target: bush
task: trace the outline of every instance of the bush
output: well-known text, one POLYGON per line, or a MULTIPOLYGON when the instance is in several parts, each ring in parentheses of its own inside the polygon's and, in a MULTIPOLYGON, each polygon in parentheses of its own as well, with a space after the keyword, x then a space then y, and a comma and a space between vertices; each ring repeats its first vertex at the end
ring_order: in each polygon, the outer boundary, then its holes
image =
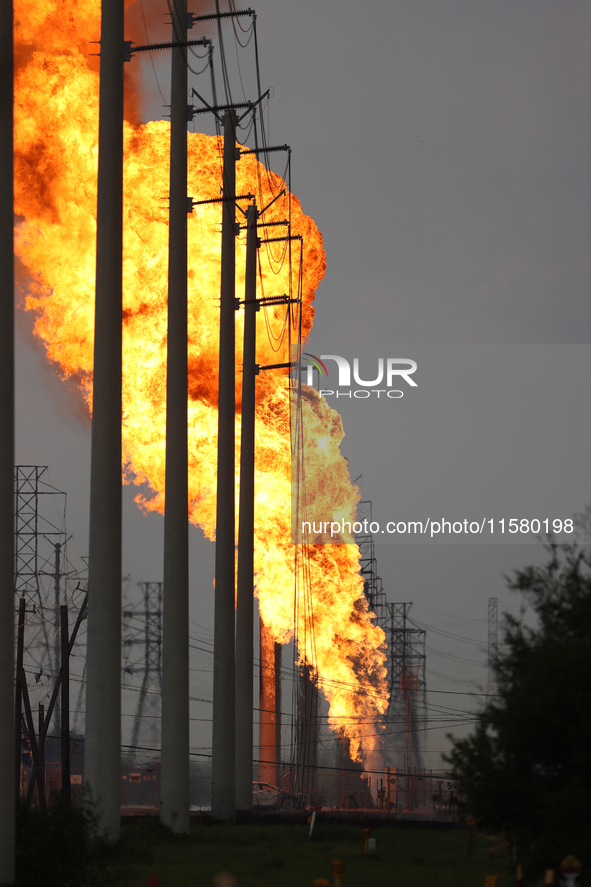
MULTIPOLYGON (((107 867, 110 861, 117 852, 115 847, 106 845, 92 836, 95 819, 92 813, 66 808, 61 799, 57 799, 47 814, 30 809, 23 802, 18 809, 16 824, 16 870, 18 887, 97 887, 106 883, 107 867)), ((116 884, 113 878, 109 875, 108 884, 116 884)))

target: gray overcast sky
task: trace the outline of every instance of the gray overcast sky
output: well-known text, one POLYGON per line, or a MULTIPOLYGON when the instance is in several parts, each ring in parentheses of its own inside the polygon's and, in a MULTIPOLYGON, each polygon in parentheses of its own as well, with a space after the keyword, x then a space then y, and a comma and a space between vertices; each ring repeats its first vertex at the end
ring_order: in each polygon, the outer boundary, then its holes
MULTIPOLYGON (((327 273, 317 292, 315 325, 308 346, 313 354, 329 353, 325 343, 469 344, 590 343, 591 109, 589 101, 591 10, 586 0, 494 0, 372 0, 364 3, 330 0, 301 0, 297 3, 256 2, 263 88, 275 88, 268 116, 270 144, 289 143, 293 150, 293 190, 321 230, 327 255, 327 273)), ((487 598, 498 595, 501 608, 518 604, 504 589, 501 573, 541 558, 539 547, 377 545, 378 563, 389 600, 413 601, 417 620, 475 640, 474 646, 430 633, 428 648, 481 664, 477 666, 428 653, 429 689, 468 691, 473 680, 486 684, 485 657, 487 598)), ((87 551, 90 432, 66 388, 48 373, 30 338, 30 320, 19 317, 17 462, 50 465, 52 484, 68 492, 68 528, 81 552, 87 551)), ((162 519, 138 514, 130 490, 125 491, 124 570, 134 581, 162 578, 162 519)), ((363 437, 360 433, 354 473, 363 473, 362 493, 386 516, 392 503, 382 477, 397 470, 386 440, 381 446, 367 426, 367 460, 363 461, 363 437)), ((192 531, 192 618, 212 630, 213 545, 192 531)), ((162 101, 146 62, 144 120, 160 117, 162 101)), ((576 414, 584 381, 564 388, 565 416, 576 414)), ((210 697, 209 673, 192 673, 194 695, 210 697)), ((437 766, 444 739, 435 731, 427 766, 437 766)), ((163 53, 155 59, 165 94, 168 62, 163 53)), ((468 698, 432 695, 432 702, 455 699, 454 707, 468 708, 468 698)), ((208 746, 204 730, 194 733, 193 744, 208 746)), ((588 475, 580 478, 582 495, 588 498, 588 475)), ((197 668, 211 667, 206 656, 191 663, 197 668)), ((231 28, 223 31, 233 54, 231 28)), ((210 717, 196 708, 194 717, 210 717)))

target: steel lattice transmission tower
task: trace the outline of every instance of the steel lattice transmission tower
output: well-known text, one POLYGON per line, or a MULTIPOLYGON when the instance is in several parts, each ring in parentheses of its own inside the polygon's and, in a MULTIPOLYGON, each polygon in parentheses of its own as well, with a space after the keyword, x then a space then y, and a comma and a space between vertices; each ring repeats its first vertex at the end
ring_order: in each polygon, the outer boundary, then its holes
MULTIPOLYGON (((421 732, 426 726, 426 631, 415 626, 408 620, 412 602, 387 602, 381 579, 378 574, 373 535, 368 533, 354 536, 360 551, 360 571, 364 581, 364 593, 370 609, 376 616, 376 624, 385 631, 388 654, 388 686, 390 702, 385 721, 384 757, 391 766, 404 766, 405 773, 411 761, 416 768, 422 768, 421 732), (416 683, 416 689, 408 693, 410 675, 416 683)), ((372 524, 372 501, 361 501, 358 506, 357 519, 372 524)))
MULTIPOLYGON (((36 689, 40 692, 48 680, 52 683, 61 666, 60 605, 74 603, 74 611, 81 600, 72 600, 67 584, 82 578, 71 566, 67 557, 66 508, 67 494, 48 483, 48 466, 16 465, 15 470, 15 592, 18 599, 24 595, 33 614, 26 622, 24 643, 28 661, 32 660, 35 666, 36 689)), ((59 697, 55 709, 55 723, 59 723, 60 706, 59 697)), ((76 708, 80 709, 81 699, 80 693, 76 708)))
MULTIPOLYGON (((373 534, 355 534, 355 540, 360 552, 360 571, 364 581, 364 593, 369 605, 370 610, 376 615, 376 624, 385 630, 388 623, 388 614, 386 598, 381 577, 377 574, 377 564, 373 534)), ((361 501, 358 505, 357 517, 359 522, 366 521, 370 526, 372 522, 372 501, 361 501)))
POLYGON ((495 596, 488 599, 488 670, 487 695, 494 692, 495 683, 493 667, 498 653, 498 600, 495 596))
POLYGON ((389 659, 389 681, 390 703, 387 719, 391 741, 389 745, 397 760, 392 761, 392 765, 400 765, 405 757, 409 757, 407 749, 411 749, 410 758, 417 769, 423 766, 421 747, 421 732, 426 726, 426 631, 413 626, 409 619, 409 614, 412 606, 411 602, 387 603, 388 615, 388 623, 386 629, 389 659), (417 684, 409 711, 401 688, 406 685, 403 674, 416 674, 417 684))
POLYGON ((42 599, 39 579, 42 574, 50 575, 46 568, 53 555, 54 543, 63 545, 65 541, 65 531, 64 527, 66 494, 50 485, 44 477, 48 470, 47 466, 16 465, 15 470, 15 493, 16 499, 15 522, 15 589, 19 595, 26 595, 31 602, 42 606, 46 602, 42 599), (60 512, 64 515, 61 526, 57 526, 48 516, 49 510, 55 514, 60 512), (42 497, 54 497, 53 508, 49 507, 40 508, 42 497), (61 508, 56 506, 55 501, 59 497, 64 497, 61 508))
POLYGON ((151 744, 158 745, 160 741, 161 696, 162 678, 162 582, 141 582, 137 585, 143 590, 143 609, 123 611, 124 624, 123 647, 129 649, 133 647, 142 648, 143 657, 134 663, 128 663, 123 670, 129 674, 142 673, 142 681, 132 729, 131 745, 137 748, 140 743, 140 737, 151 744))
POLYGON ((404 725, 404 773, 407 774, 407 783, 408 781, 408 775, 412 770, 412 718, 413 710, 412 703, 418 700, 418 676, 419 670, 418 666, 408 666, 406 665, 402 667, 400 678, 400 693, 403 700, 405 708, 404 725))

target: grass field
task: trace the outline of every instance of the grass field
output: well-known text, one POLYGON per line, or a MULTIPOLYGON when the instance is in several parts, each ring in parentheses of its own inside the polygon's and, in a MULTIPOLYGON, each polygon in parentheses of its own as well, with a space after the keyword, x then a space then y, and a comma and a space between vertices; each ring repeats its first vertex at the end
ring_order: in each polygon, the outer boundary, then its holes
POLYGON ((514 884, 513 868, 507 858, 494 853, 491 842, 475 835, 470 861, 467 857, 469 834, 467 830, 434 831, 381 827, 370 823, 377 845, 377 853, 363 855, 363 829, 358 826, 323 822, 318 818, 311 840, 308 836, 309 827, 305 823, 288 825, 223 825, 193 824, 190 836, 174 836, 155 823, 124 825, 117 875, 124 887, 147 887, 150 876, 158 876, 160 887, 222 887, 310 887, 315 878, 327 878, 332 885, 330 866, 333 859, 341 859, 345 867, 341 887, 484 887, 485 875, 498 874, 498 887, 509 887, 514 884), (224 872, 232 879, 220 877, 224 872))

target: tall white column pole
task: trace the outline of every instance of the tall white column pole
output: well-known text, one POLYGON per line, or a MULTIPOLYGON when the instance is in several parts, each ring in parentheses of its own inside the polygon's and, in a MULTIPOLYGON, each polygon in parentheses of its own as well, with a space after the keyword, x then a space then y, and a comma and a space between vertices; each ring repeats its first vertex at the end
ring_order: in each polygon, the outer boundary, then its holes
POLYGON ((90 510, 88 636, 86 709, 85 782, 90 787, 101 833, 112 841, 120 835, 121 751, 121 463, 122 287, 123 121, 123 68, 124 0, 102 0, 100 74, 96 288, 94 350, 90 510))
POLYGON ((236 118, 234 111, 226 111, 224 122, 222 250, 219 365, 217 499, 215 575, 213 710, 212 749, 212 814, 215 819, 234 821, 235 817, 235 499, 235 211, 236 118))
MULTIPOLYGON (((189 606, 188 570, 188 483, 187 406, 188 384, 187 349, 187 80, 186 47, 172 48, 170 198, 169 235, 167 374, 165 517, 163 604, 161 800, 161 821, 176 832, 189 833, 189 681, 188 628, 189 606)), ((187 0, 173 0, 172 42, 187 42, 187 0)))

